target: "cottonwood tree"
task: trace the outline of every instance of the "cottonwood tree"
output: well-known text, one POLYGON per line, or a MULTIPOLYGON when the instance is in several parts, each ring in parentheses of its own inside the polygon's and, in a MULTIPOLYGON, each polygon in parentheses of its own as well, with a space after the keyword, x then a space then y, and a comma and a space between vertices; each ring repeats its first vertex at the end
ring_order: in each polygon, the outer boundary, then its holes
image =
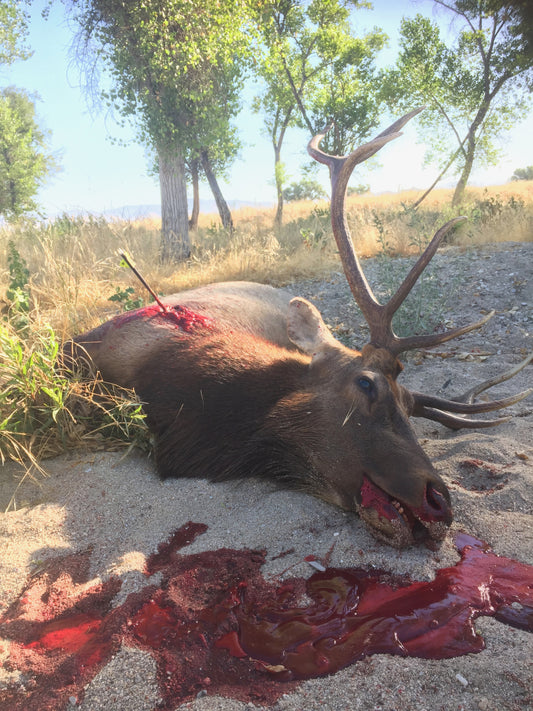
POLYGON ((47 151, 46 136, 40 129, 36 120, 34 103, 24 91, 12 87, 0 90, 0 214, 9 220, 18 218, 25 213, 37 210, 35 196, 45 177, 54 165, 54 160, 47 151))
POLYGON ((474 164, 494 164, 498 156, 494 140, 525 116, 530 105, 530 94, 533 83, 533 59, 529 51, 526 36, 521 32, 518 15, 506 9, 507 3, 493 0, 435 0, 436 4, 451 14, 454 21, 452 28, 459 28, 454 42, 447 45, 442 38, 437 25, 419 14, 413 19, 404 19, 401 26, 401 49, 396 69, 389 76, 388 84, 391 105, 400 110, 421 103, 427 106, 419 121, 422 136, 428 146, 426 161, 440 163, 441 172, 439 179, 451 166, 459 176, 452 200, 453 205, 460 204, 474 164))
POLYGON ((300 0, 271 0, 261 5, 260 21, 265 50, 258 71, 264 83, 264 91, 255 99, 254 109, 264 115, 264 124, 274 149, 274 170, 278 203, 275 223, 281 225, 283 206, 283 185, 286 178, 281 157, 283 143, 288 129, 297 126, 307 128, 311 136, 330 119, 335 118, 335 129, 324 145, 329 149, 332 141, 340 153, 350 150, 353 144, 365 136, 377 124, 379 103, 373 84, 374 60, 377 53, 384 45, 386 38, 382 32, 375 30, 361 38, 354 37, 350 23, 351 11, 364 4, 353 0, 313 0, 307 3, 300 0))
POLYGON ((217 142, 240 104, 238 99, 249 41, 245 25, 248 14, 245 0, 195 0, 195 4, 182 0, 146 0, 136 3, 119 0, 69 0, 71 12, 80 25, 76 52, 90 71, 99 63, 111 80, 111 88, 102 93, 106 101, 122 116, 136 125, 138 140, 156 151, 161 192, 162 228, 161 256, 165 260, 179 261, 189 257, 190 249, 186 180, 186 158, 209 150, 212 142, 217 142))
MULTIPOLYGON (((39 127, 36 119, 34 101, 22 90, 11 87, 0 90, 0 215, 7 219, 15 219, 38 208, 34 198, 44 178, 55 163, 48 153, 45 134, 39 127)), ((18 59, 26 59, 32 54, 26 43, 28 30, 27 17, 19 2, 4 1, 0 3, 0 65, 9 65, 18 59)))

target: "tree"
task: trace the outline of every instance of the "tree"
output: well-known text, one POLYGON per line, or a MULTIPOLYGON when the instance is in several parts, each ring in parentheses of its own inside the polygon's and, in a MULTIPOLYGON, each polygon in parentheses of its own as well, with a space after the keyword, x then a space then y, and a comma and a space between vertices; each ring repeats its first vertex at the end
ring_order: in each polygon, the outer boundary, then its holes
POLYGON ((8 219, 12 219, 37 209, 34 198, 43 180, 54 164, 52 157, 47 153, 45 136, 36 123, 34 103, 26 93, 11 87, 0 91, 0 214, 8 219))
POLYGON ((403 109, 421 103, 427 106, 418 124, 429 148, 425 160, 440 162, 441 173, 439 179, 453 165, 459 177, 451 204, 460 204, 474 164, 494 164, 498 154, 493 140, 523 117, 530 103, 530 93, 533 83, 533 59, 526 50, 526 41, 519 31, 515 14, 507 12, 505 8, 495 10, 491 0, 434 0, 437 4, 455 15, 463 25, 453 46, 449 48, 441 38, 437 25, 421 15, 403 20, 401 28, 401 50, 396 70, 388 76, 389 102, 396 108, 403 109))
POLYGON ((350 150, 353 144, 365 136, 377 123, 379 102, 373 84, 373 63, 376 53, 385 43, 385 36, 377 29, 360 39, 353 36, 350 24, 350 9, 362 4, 354 0, 313 0, 308 3, 297 0, 272 0, 262 6, 261 18, 263 37, 266 49, 259 71, 265 85, 263 93, 256 99, 255 109, 264 113, 266 130, 271 138, 274 150, 276 187, 278 200, 276 223, 281 224, 283 205, 283 183, 285 175, 281 158, 282 145, 287 131, 290 127, 299 126, 307 128, 311 135, 323 127, 327 120, 334 118, 336 128, 327 139, 343 152, 350 150))
POLYGON ((152 0, 136 3, 119 0, 70 0, 73 13, 80 26, 78 53, 86 67, 93 69, 96 57, 112 80, 112 88, 103 94, 108 103, 136 126, 139 140, 156 151, 161 191, 162 223, 162 259, 178 261, 188 257, 190 253, 186 182, 186 159, 201 158, 202 152, 221 142, 239 105, 238 97, 245 66, 244 60, 250 41, 245 32, 247 13, 246 0, 196 0, 193 5, 185 0, 168 0, 164 3, 152 0))
POLYGON ((311 63, 310 56, 313 50, 313 41, 305 35, 305 13, 298 0, 274 0, 261 8, 258 18, 266 50, 263 56, 258 72, 264 83, 263 93, 254 100, 254 111, 263 113, 265 131, 270 138, 274 152, 274 179, 277 196, 277 207, 274 224, 279 228, 282 222, 284 195, 283 188, 286 178, 285 168, 281 159, 282 146, 288 127, 298 125, 297 101, 302 94, 307 83, 317 70, 311 63))
POLYGON ((524 44, 524 52, 531 57, 533 54, 533 5, 530 0, 488 0, 488 7, 494 11, 504 11, 512 17, 513 35, 521 37, 524 44))
POLYGON ((529 166, 525 168, 519 168, 515 170, 511 178, 512 181, 525 180, 533 180, 533 166, 529 166))
POLYGON ((27 21, 27 17, 19 3, 12 0, 0 0, 0 65, 9 65, 17 59, 27 59, 31 54, 30 50, 24 44, 28 32, 27 21))
POLYGON ((325 197, 326 193, 322 185, 317 181, 310 178, 305 178, 298 182, 292 182, 283 192, 283 196, 286 202, 304 200, 315 200, 325 197))

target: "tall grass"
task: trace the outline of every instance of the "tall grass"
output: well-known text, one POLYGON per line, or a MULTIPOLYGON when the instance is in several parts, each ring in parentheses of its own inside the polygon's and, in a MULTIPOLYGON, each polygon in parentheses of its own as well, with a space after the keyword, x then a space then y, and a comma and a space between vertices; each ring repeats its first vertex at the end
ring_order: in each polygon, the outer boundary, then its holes
MULTIPOLYGON (((96 325, 123 306, 137 305, 147 297, 129 270, 120 268, 117 249, 127 250, 156 292, 166 294, 213 281, 247 279, 280 285, 300 278, 321 277, 340 269, 335 242, 331 233, 328 202, 287 204, 283 229, 273 229, 274 209, 252 210, 246 207, 233 213, 236 230, 230 237, 220 226, 217 215, 201 216, 199 231, 193 235, 192 256, 185 265, 162 265, 158 259, 160 221, 148 219, 132 222, 63 216, 46 223, 25 222, 0 228, 0 297, 4 301, 0 323, 0 458, 34 461, 76 444, 99 441, 103 432, 117 440, 138 436, 141 442, 147 443, 141 410, 133 395, 64 376, 55 368, 60 341, 96 325)), ((390 256, 418 253, 440 225, 457 214, 449 208, 451 191, 438 190, 416 211, 411 208, 415 194, 351 196, 347 201, 347 217, 358 254, 363 257, 379 254, 390 256)), ((470 220, 452 235, 453 243, 465 246, 508 240, 521 241, 533 239, 533 182, 520 181, 496 188, 469 190, 462 211, 470 220)))
MULTIPOLYGON (((192 258, 183 266, 161 265, 157 259, 160 221, 152 219, 131 222, 63 216, 49 223, 23 224, 0 230, 0 296, 8 288, 7 243, 12 240, 27 264, 31 276, 32 320, 39 327, 48 324, 63 337, 94 325, 107 315, 116 312, 116 305, 107 300, 116 290, 134 286, 140 296, 145 296, 130 272, 119 267, 116 250, 122 247, 131 254, 155 291, 166 294, 212 281, 247 279, 279 285, 300 278, 322 276, 339 267, 336 246, 331 234, 328 202, 289 203, 286 207, 283 229, 278 232, 273 229, 274 208, 257 210, 246 208, 234 212, 235 234, 231 237, 222 229, 216 215, 201 215, 200 228, 193 238, 192 258)), ((389 255, 415 254, 443 222, 458 213, 449 207, 451 191, 434 191, 416 212, 410 208, 414 195, 410 193, 376 196, 351 196, 347 202, 347 216, 358 255, 366 258, 384 250, 383 236, 389 255)), ((470 219, 453 237, 454 243, 466 246, 506 240, 523 241, 533 238, 533 182, 520 181, 496 188, 469 190, 462 212, 470 219)))

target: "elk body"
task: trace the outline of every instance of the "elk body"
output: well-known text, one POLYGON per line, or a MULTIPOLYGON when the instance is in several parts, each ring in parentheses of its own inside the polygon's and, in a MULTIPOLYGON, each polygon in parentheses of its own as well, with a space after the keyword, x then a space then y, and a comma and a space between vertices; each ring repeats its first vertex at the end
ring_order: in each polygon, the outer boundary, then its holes
POLYGON ((309 302, 264 285, 242 282, 215 284, 168 297, 161 302, 116 317, 65 345, 65 359, 80 362, 87 358, 104 380, 134 389, 145 404, 148 425, 154 436, 157 468, 162 477, 207 477, 215 481, 256 476, 280 482, 284 486, 303 490, 349 510, 356 511, 377 537, 399 547, 421 540, 431 544, 442 540, 452 519, 450 496, 445 484, 418 443, 409 421, 410 415, 429 417, 455 427, 492 425, 500 421, 465 420, 463 414, 498 409, 524 398, 530 391, 500 401, 479 403, 445 400, 411 392, 396 381, 402 369, 398 354, 408 349, 437 344, 480 326, 483 322, 444 333, 400 339, 392 332, 391 319, 455 220, 440 230, 387 305, 378 304, 360 269, 344 219, 345 186, 354 167, 398 135, 397 130, 417 112, 410 113, 372 141, 344 158, 325 155, 317 148, 323 133, 311 140, 309 151, 316 159, 329 165, 332 178, 332 226, 352 292, 370 327, 370 342, 359 351, 348 349, 334 338, 316 308, 309 302))

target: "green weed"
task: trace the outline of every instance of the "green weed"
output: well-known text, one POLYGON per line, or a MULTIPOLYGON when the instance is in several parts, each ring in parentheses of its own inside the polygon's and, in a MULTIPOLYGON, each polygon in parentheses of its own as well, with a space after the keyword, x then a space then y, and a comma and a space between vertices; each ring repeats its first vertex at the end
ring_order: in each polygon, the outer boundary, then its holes
POLYGON ((135 289, 131 286, 124 289, 118 286, 117 286, 113 295, 108 298, 109 301, 117 303, 121 305, 123 311, 128 311, 140 308, 144 305, 144 299, 141 297, 136 295, 135 289))
POLYGON ((12 460, 28 464, 27 475, 34 469, 42 471, 38 463, 44 458, 81 445, 93 445, 105 440, 110 447, 135 445, 148 448, 149 440, 141 405, 133 392, 107 385, 96 379, 78 378, 59 369, 60 343, 52 329, 48 328, 37 334, 33 333, 31 342, 9 323, 0 324, 0 461, 12 460))
POLYGON ((23 332, 27 332, 29 328, 29 316, 31 295, 29 285, 30 272, 25 261, 17 250, 13 241, 9 239, 7 247, 7 263, 9 274, 9 283, 6 292, 6 298, 8 302, 8 309, 7 318, 16 330, 23 332))

